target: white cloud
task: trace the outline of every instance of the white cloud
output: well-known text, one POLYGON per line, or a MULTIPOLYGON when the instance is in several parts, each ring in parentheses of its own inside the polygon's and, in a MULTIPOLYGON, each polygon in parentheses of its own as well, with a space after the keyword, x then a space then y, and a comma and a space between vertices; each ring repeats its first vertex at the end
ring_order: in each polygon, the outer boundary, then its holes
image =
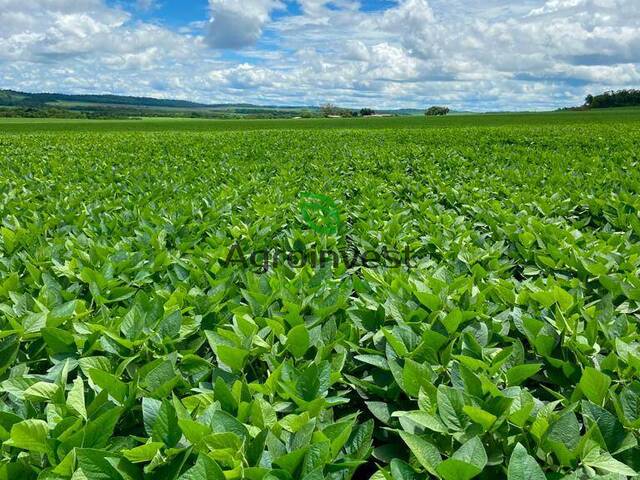
POLYGON ((136 0, 136 8, 139 10, 147 12, 155 9, 160 7, 158 6, 160 6, 157 0, 136 0))
POLYGON ((0 0, 0 25, 4 25, 0 32, 0 60, 11 61, 58 62, 67 60, 72 61, 83 56, 90 56, 92 61, 99 65, 103 59, 112 55, 135 55, 144 56, 154 49, 162 49, 164 58, 170 58, 186 51, 191 42, 188 36, 179 35, 161 27, 151 24, 133 22, 131 14, 118 8, 112 8, 97 0, 39 0, 31 2, 25 2, 14 0, 0 0))
POLYGON ((253 45, 260 39, 265 25, 269 22, 271 12, 276 9, 283 8, 284 4, 277 0, 209 0, 212 17, 208 28, 207 39, 208 44, 213 48, 238 49, 253 45))
POLYGON ((355 11, 359 10, 360 2, 352 0, 297 0, 305 15, 312 17, 326 17, 330 12, 338 10, 355 11))
POLYGON ((296 0, 298 14, 290 14, 294 0, 209 0, 210 18, 172 29, 159 22, 139 21, 136 8, 153 7, 154 2, 139 0, 131 3, 130 11, 108 5, 105 0, 0 0, 0 86, 29 90, 104 92, 184 98, 214 103, 231 102, 310 104, 332 101, 348 106, 399 107, 446 103, 457 109, 551 108, 579 103, 587 92, 636 85, 640 82, 640 2, 636 0, 495 0, 401 0, 387 3, 391 8, 363 11, 368 0, 296 0))

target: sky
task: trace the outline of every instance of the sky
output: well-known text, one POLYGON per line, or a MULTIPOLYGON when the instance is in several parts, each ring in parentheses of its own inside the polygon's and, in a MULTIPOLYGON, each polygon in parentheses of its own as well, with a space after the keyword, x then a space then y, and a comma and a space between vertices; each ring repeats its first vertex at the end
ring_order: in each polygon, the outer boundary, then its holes
POLYGON ((328 102, 351 108, 424 108, 431 105, 445 105, 457 110, 486 111, 509 110, 541 110, 582 104, 585 94, 640 86, 640 0, 37 0, 0 0, 0 87, 32 92, 102 93, 184 99, 207 103, 252 103, 266 105, 317 105, 328 102))

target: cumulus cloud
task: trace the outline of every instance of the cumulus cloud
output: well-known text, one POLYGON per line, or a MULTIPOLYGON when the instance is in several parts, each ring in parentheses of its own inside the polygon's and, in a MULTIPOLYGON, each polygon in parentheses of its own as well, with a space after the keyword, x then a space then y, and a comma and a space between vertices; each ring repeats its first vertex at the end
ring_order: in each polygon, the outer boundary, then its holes
POLYGON ((284 4, 277 0, 209 0, 212 18, 209 24, 206 38, 209 45, 214 48, 231 49, 239 49, 253 45, 260 39, 265 25, 269 22, 272 11, 279 8, 284 8, 284 4))
POLYGON ((329 100, 346 106, 417 107, 444 102, 454 108, 484 110, 547 108, 578 104, 586 93, 637 85, 640 81, 640 2, 636 0, 396 0, 368 9, 369 0, 209 0, 209 18, 173 29, 163 26, 163 21, 143 21, 138 17, 139 9, 156 3, 144 0, 126 4, 101 0, 0 0, 0 86, 30 90, 106 92, 184 98, 213 103, 232 102, 318 104, 329 100))
POLYGON ((188 37, 179 35, 157 25, 139 22, 132 22, 132 14, 121 9, 109 7, 100 0, 38 0, 31 2, 16 0, 0 0, 0 57, 0 61, 41 62, 72 61, 84 56, 91 56, 90 60, 98 64, 111 56, 133 56, 144 57, 159 49, 163 51, 165 58, 183 54, 188 50, 190 41, 188 37))

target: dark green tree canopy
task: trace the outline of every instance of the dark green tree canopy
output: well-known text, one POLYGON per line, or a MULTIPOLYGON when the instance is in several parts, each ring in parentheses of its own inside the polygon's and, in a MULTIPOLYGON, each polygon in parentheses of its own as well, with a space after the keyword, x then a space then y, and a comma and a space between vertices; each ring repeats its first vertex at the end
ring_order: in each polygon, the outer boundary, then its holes
POLYGON ((426 110, 425 115, 428 116, 443 116, 447 115, 450 111, 449 107, 433 106, 426 110))
POLYGON ((640 90, 630 89, 628 90, 608 91, 596 96, 588 95, 585 100, 585 106, 591 108, 604 108, 619 107, 640 106, 640 90))

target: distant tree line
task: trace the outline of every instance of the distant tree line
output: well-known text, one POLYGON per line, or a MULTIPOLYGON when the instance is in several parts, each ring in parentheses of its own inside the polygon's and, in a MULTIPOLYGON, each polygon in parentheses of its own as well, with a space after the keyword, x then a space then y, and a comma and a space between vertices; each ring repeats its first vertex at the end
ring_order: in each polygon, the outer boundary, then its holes
POLYGON ((349 109, 339 107, 336 105, 331 103, 327 103, 320 106, 320 112, 321 116, 326 117, 349 117, 358 116, 358 112, 355 112, 349 109))
POLYGON ((301 110, 278 110, 242 108, 219 110, 196 109, 192 110, 175 110, 146 108, 136 108, 112 106, 72 106, 63 108, 55 106, 40 105, 28 106, 14 106, 0 105, 0 118, 55 118, 78 119, 132 119, 144 117, 159 117, 209 119, 282 119, 298 117, 306 118, 319 117, 318 111, 301 110))
POLYGON ((601 108, 621 107, 640 106, 640 90, 629 89, 629 90, 608 91, 596 96, 588 95, 585 100, 585 107, 594 109, 601 108))
POLYGON ((85 113, 72 111, 67 109, 53 108, 20 107, 18 108, 0 108, 0 118, 57 118, 80 119, 91 118, 85 113))
POLYGON ((347 118, 354 117, 361 117, 372 116, 377 114, 375 110, 371 108, 363 108, 359 110, 353 110, 339 107, 331 103, 327 103, 320 106, 320 115, 324 117, 343 117, 347 118))
POLYGON ((450 109, 447 107, 436 106, 432 106, 425 111, 425 115, 428 116, 444 116, 450 113, 450 109))

